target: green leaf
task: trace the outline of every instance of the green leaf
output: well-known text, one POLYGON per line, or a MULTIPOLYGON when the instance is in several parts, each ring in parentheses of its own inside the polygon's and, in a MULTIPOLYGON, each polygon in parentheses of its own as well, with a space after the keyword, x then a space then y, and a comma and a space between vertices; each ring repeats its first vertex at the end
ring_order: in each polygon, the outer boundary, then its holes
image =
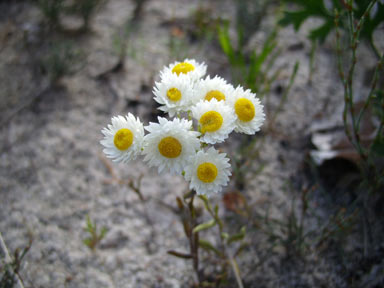
POLYGON ((93 231, 93 227, 94 228, 90 218, 88 214, 86 217, 86 230, 91 233, 93 231))
POLYGON ((248 74, 247 81, 248 86, 253 87, 259 74, 262 65, 266 60, 271 53, 273 52, 276 47, 276 43, 274 40, 278 32, 274 31, 268 38, 264 44, 263 49, 260 54, 258 57, 255 51, 251 55, 249 72, 248 74))
POLYGON ((284 15, 282 19, 279 22, 279 24, 283 26, 287 26, 291 24, 293 24, 295 31, 298 31, 303 22, 309 17, 312 15, 308 12, 309 11, 303 10, 301 11, 284 11, 284 15))
POLYGON ((83 240, 83 242, 87 247, 91 248, 92 243, 92 239, 88 238, 87 238, 83 240))
POLYGON ((109 230, 105 227, 104 226, 101 230, 99 238, 101 241, 103 239, 108 231, 109 230))
POLYGON ((244 239, 246 233, 246 229, 245 226, 241 228, 240 232, 236 234, 229 237, 227 241, 228 244, 230 244, 234 242, 240 241, 244 239))
POLYGON ((205 250, 209 252, 213 252, 217 255, 221 257, 222 255, 223 254, 208 241, 207 240, 199 239, 199 247, 200 247, 205 250))
POLYGON ((193 233, 195 233, 199 232, 203 230, 207 230, 207 229, 211 228, 216 225, 216 221, 217 220, 213 219, 209 221, 204 223, 200 224, 193 229, 193 233))
POLYGON ((234 255, 234 257, 238 257, 244 250, 248 245, 249 247, 249 243, 244 243, 240 245, 240 246, 236 251, 234 255))
POLYGON ((173 250, 169 250, 171 251, 167 251, 167 253, 173 256, 184 259, 192 259, 192 255, 180 252, 175 251, 173 250))
POLYGON ((219 28, 218 32, 219 40, 221 47, 223 51, 227 56, 231 64, 236 62, 234 50, 232 46, 231 41, 229 35, 229 22, 227 21, 223 23, 225 24, 220 25, 219 28))
POLYGON ((317 40, 321 43, 323 43, 328 35, 331 31, 333 29, 334 25, 333 21, 327 21, 321 26, 317 28, 310 31, 309 35, 309 39, 313 40, 317 40))
POLYGON ((224 239, 228 239, 229 238, 229 234, 224 232, 221 233, 221 238, 224 239))
MULTIPOLYGON (((297 4, 299 7, 297 11, 284 11, 283 17, 279 22, 280 25, 287 26, 292 24, 296 31, 300 28, 302 24, 306 19, 314 17, 320 18, 324 20, 324 24, 310 31, 309 38, 313 40, 315 39, 323 42, 334 27, 334 15, 328 10, 324 4, 324 0, 289 0, 286 2, 291 2, 297 4)), ((374 31, 384 20, 384 3, 377 1, 374 8, 375 14, 369 14, 366 18, 360 34, 362 38, 372 42, 372 39, 374 31)), ((362 17, 371 1, 365 0, 355 0, 353 4, 353 13, 356 20, 362 17)), ((331 11, 336 10, 340 11, 348 9, 346 4, 338 0, 331 0, 332 4, 331 11)), ((340 28, 345 28, 342 20, 340 23, 340 28)))

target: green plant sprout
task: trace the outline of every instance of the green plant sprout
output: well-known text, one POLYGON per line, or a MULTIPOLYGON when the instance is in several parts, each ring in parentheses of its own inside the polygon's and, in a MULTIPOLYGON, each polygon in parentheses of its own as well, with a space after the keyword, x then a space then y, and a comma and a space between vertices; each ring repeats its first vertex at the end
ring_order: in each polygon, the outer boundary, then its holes
POLYGON ((73 1, 55 0, 38 0, 37 5, 46 19, 49 25, 49 28, 59 31, 68 32, 86 32, 89 28, 90 20, 93 15, 98 7, 107 0, 77 0, 73 1), (65 31, 60 21, 60 17, 64 14, 75 15, 81 16, 83 23, 79 30, 75 31, 65 31))
POLYGON ((90 218, 88 214, 86 217, 86 224, 85 231, 90 235, 82 241, 87 247, 93 251, 95 251, 96 248, 102 240, 106 235, 107 231, 108 231, 106 227, 102 227, 100 231, 98 231, 96 224, 97 223, 92 223, 91 219, 90 218))
POLYGON ((33 239, 31 233, 29 236, 29 241, 27 245, 22 249, 18 248, 14 251, 13 258, 9 253, 8 249, 0 231, 0 246, 3 253, 5 255, 5 259, 0 262, 0 288, 12 288, 16 286, 16 283, 19 288, 24 288, 24 284, 21 277, 19 273, 21 268, 22 262, 25 256, 31 248, 33 239))
POLYGON ((60 22, 59 17, 60 17, 60 13, 63 9, 63 0, 38 0, 37 3, 38 7, 41 11, 47 20, 49 27, 53 28, 57 28, 60 26, 60 22))
MULTIPOLYGON (((273 75, 268 76, 271 69, 276 59, 281 52, 277 47, 276 36, 277 38, 277 29, 275 30, 269 35, 264 43, 260 53, 253 51, 249 57, 243 47, 239 45, 237 49, 232 43, 229 33, 229 21, 225 21, 219 26, 218 34, 221 47, 227 58, 231 67, 232 77, 236 83, 244 85, 258 95, 262 99, 265 94, 269 92, 271 83, 277 78, 280 73, 280 70, 276 71, 273 75)), ((239 42, 242 36, 238 31, 237 36, 239 42)))
POLYGON ((75 0, 73 4, 66 9, 66 11, 71 13, 72 14, 76 14, 81 16, 83 20, 83 25, 82 29, 84 30, 88 30, 91 17, 94 13, 96 10, 104 0, 75 0))
POLYGON ((48 51, 41 59, 41 65, 44 71, 47 75, 51 85, 55 85, 63 76, 68 75, 73 73, 79 69, 83 62, 82 60, 84 56, 82 52, 74 48, 72 42, 64 41, 57 41, 59 42, 54 42, 49 46, 48 51))

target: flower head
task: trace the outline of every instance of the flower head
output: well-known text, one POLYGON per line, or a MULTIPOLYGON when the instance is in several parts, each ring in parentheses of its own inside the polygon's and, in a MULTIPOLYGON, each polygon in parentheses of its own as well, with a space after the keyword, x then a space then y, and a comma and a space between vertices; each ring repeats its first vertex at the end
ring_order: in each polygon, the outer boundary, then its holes
POLYGON ((149 132, 144 138, 144 148, 143 153, 145 156, 144 161, 148 162, 149 166, 157 166, 159 173, 170 171, 171 173, 178 174, 182 172, 190 156, 196 153, 200 146, 200 143, 198 137, 200 133, 192 130, 192 122, 185 119, 180 119, 176 118, 171 121, 167 120, 166 118, 158 117, 159 123, 151 123, 144 128, 149 132))
POLYGON ((190 79, 190 78, 183 74, 179 76, 173 73, 167 73, 161 80, 161 82, 156 82, 153 92, 155 96, 154 100, 160 104, 163 104, 158 109, 168 113, 172 118, 176 113, 184 111, 188 111, 192 105, 193 101, 193 84, 190 79))
POLYGON ((228 101, 229 105, 234 109, 236 118, 235 127, 236 132, 244 133, 250 135, 254 134, 259 130, 265 119, 265 115, 263 111, 263 106, 260 102, 256 95, 249 90, 245 90, 239 85, 235 90, 232 97, 228 101))
POLYGON ((231 174, 229 160, 224 153, 220 153, 212 147, 205 151, 201 150, 189 159, 189 163, 185 168, 185 179, 190 182, 190 189, 195 190, 198 195, 205 195, 209 196, 213 193, 217 193, 221 191, 223 186, 227 185, 231 174))
POLYGON ((192 114, 195 119, 197 119, 200 130, 202 134, 201 141, 207 143, 211 144, 220 143, 224 141, 229 135, 235 127, 234 123, 236 119, 233 110, 222 101, 217 101, 216 99, 212 99, 209 101, 202 100, 192 107, 192 114))
POLYGON ((224 101, 230 98, 234 90, 233 86, 227 83, 224 79, 217 76, 211 79, 209 75, 205 79, 201 79, 196 85, 195 93, 195 97, 196 101, 205 100, 209 101, 214 98, 218 101, 224 101))
POLYGON ((186 75, 188 77, 193 81, 197 81, 198 80, 205 75, 207 66, 203 63, 199 63, 193 59, 186 59, 182 62, 175 62, 167 67, 164 67, 162 71, 160 72, 160 76, 162 79, 168 77, 169 74, 173 74, 178 76, 182 75, 186 75))
POLYGON ((105 147, 103 151, 108 158, 112 158, 113 161, 118 162, 128 162, 129 160, 133 160, 140 154, 143 143, 144 132, 143 125, 137 117, 137 119, 130 113, 126 116, 116 116, 111 119, 112 125, 108 125, 108 127, 103 129, 102 132, 104 135, 104 139, 99 142, 105 147))

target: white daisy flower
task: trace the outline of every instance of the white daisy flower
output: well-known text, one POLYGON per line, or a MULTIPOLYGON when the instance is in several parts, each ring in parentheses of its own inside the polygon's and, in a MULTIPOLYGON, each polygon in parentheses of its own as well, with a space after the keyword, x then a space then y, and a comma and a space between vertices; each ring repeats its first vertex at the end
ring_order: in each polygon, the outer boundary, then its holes
POLYGON ((242 86, 238 86, 235 90, 232 97, 226 102, 234 109, 236 117, 235 127, 235 131, 238 132, 247 134, 252 135, 259 130, 265 119, 265 115, 263 111, 263 106, 260 101, 256 96, 256 94, 252 93, 249 89, 245 90, 242 86))
POLYGON ((150 167, 157 166, 159 174, 160 173, 168 171, 175 174, 180 174, 187 163, 190 156, 196 153, 200 146, 200 142, 197 137, 201 134, 200 133, 192 130, 192 121, 176 118, 171 121, 167 120, 166 118, 158 117, 159 123, 151 123, 144 128, 149 132, 144 138, 144 148, 143 153, 145 156, 144 161, 147 161, 150 167))
POLYGON ((188 76, 192 81, 196 81, 203 77, 206 73, 207 66, 203 63, 199 63, 193 59, 186 59, 182 62, 175 62, 171 64, 167 67, 164 67, 162 71, 160 72, 160 76, 162 79, 166 77, 167 77, 168 74, 174 74, 178 76, 184 74, 188 76))
POLYGON ((199 131, 203 134, 200 139, 203 142, 211 144, 220 143, 224 141, 229 135, 235 127, 235 123, 236 117, 234 116, 234 112, 232 108, 224 103, 224 101, 217 101, 216 99, 212 99, 209 101, 204 101, 202 100, 192 107, 191 111, 192 111, 193 118, 197 119, 199 127, 199 131))
POLYGON ((161 82, 156 82, 153 92, 155 96, 154 100, 163 106, 159 107, 158 109, 168 113, 172 118, 176 113, 184 111, 188 111, 193 104, 193 93, 194 95, 193 85, 189 77, 183 74, 179 76, 173 73, 169 73, 161 79, 161 82))
POLYGON ((226 156, 226 153, 220 153, 212 147, 205 151, 201 150, 189 159, 189 164, 185 168, 185 179, 190 182, 189 189, 194 189, 198 195, 205 195, 210 196, 211 194, 220 192, 225 185, 229 182, 229 177, 231 174, 229 160, 226 156))
POLYGON ((227 83, 223 78, 216 76, 211 79, 209 75, 205 79, 201 79, 196 85, 195 92, 195 98, 197 103, 200 100, 205 100, 210 101, 213 97, 218 101, 224 100, 224 101, 230 98, 234 90, 233 86, 227 83))
POLYGON ((109 125, 101 131, 104 135, 104 139, 99 142, 106 148, 102 149, 106 156, 116 162, 127 162, 135 159, 140 154, 143 143, 144 132, 143 125, 137 117, 137 119, 130 113, 126 116, 116 116, 111 119, 112 125, 109 125))

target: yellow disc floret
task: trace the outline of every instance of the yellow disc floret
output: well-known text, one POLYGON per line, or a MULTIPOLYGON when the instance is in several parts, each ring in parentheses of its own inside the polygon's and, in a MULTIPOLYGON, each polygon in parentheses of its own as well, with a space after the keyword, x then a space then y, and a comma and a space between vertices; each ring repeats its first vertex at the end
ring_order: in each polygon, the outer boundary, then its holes
POLYGON ((213 164, 209 162, 205 162, 205 163, 200 164, 197 169, 197 176, 199 180, 205 183, 209 183, 213 182, 216 178, 218 173, 217 167, 213 164))
POLYGON ((132 131, 126 128, 121 128, 123 129, 118 130, 115 135, 114 138, 114 144, 116 148, 122 151, 127 149, 132 145, 134 136, 133 135, 132 131))
POLYGON ((181 62, 183 63, 179 63, 173 67, 172 72, 177 74, 179 76, 180 73, 187 74, 189 72, 194 70, 195 68, 192 64, 185 62, 181 62))
POLYGON ((208 92, 205 96, 205 100, 209 101, 213 98, 214 98, 218 101, 224 100, 226 99, 224 94, 221 92, 217 90, 212 90, 208 92))
POLYGON ((178 101, 180 100, 182 95, 181 94, 180 90, 179 90, 176 88, 170 88, 167 92, 167 97, 172 101, 178 101))
POLYGON ((158 149, 161 155, 168 158, 175 158, 179 156, 181 154, 182 150, 182 146, 181 144, 176 138, 172 137, 165 137, 160 141, 158 145, 158 149))
POLYGON ((222 126, 223 122, 223 118, 220 113, 219 113, 215 111, 208 111, 202 115, 199 121, 199 122, 201 126, 201 132, 203 133, 210 132, 214 132, 218 130, 222 126))
POLYGON ((244 122, 248 122, 252 120, 254 118, 255 114, 255 108, 252 102, 249 100, 245 98, 241 98, 237 100, 235 104, 235 111, 239 119, 244 122))

